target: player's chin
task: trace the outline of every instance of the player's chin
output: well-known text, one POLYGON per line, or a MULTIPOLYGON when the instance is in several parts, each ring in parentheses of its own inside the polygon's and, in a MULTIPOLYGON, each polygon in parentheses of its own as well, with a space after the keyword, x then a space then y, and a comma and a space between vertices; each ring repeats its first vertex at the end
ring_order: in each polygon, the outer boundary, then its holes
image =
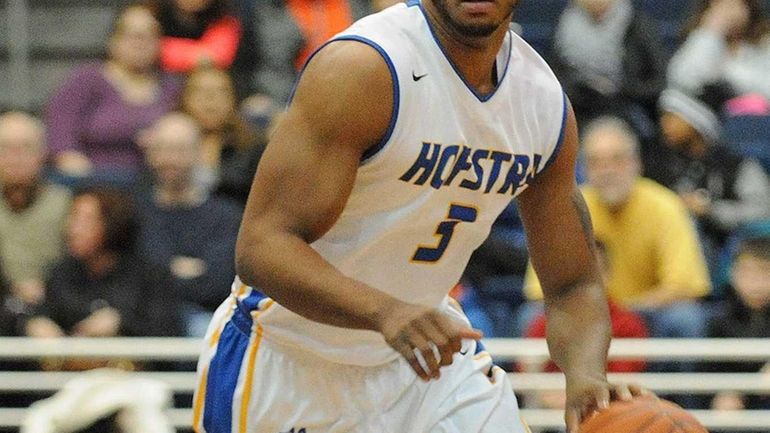
POLYGON ((468 37, 487 37, 492 35, 501 25, 500 21, 494 17, 486 16, 472 15, 464 17, 460 23, 460 30, 462 34, 468 37))

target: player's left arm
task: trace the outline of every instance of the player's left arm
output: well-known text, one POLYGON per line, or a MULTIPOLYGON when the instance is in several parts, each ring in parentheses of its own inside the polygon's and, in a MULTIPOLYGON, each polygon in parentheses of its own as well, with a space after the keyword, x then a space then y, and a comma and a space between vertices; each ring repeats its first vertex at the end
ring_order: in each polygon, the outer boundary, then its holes
POLYGON ((541 282, 544 294, 546 318, 548 323, 546 336, 551 357, 565 374, 567 381, 567 409, 565 418, 569 432, 576 432, 581 419, 593 411, 607 406, 611 397, 626 399, 641 391, 634 387, 631 391, 627 386, 607 384, 606 375, 606 361, 611 331, 607 299, 594 256, 594 240, 589 212, 575 181, 575 167, 578 151, 578 135, 573 110, 569 107, 563 142, 555 160, 518 199, 518 205, 527 236, 531 261, 541 282))

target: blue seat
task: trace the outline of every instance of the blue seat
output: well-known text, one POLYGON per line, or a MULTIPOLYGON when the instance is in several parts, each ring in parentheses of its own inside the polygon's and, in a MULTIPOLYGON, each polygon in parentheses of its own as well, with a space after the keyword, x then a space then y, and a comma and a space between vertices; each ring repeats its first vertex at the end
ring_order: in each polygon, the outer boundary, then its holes
POLYGON ((694 10, 695 4, 694 0, 680 0, 676 1, 664 0, 633 0, 635 7, 649 15, 657 21, 661 37, 666 46, 672 54, 680 43, 682 27, 692 14, 694 10))
POLYGON ((686 20, 692 13, 694 6, 693 0, 680 0, 676 1, 664 0, 632 0, 637 9, 645 12, 654 18, 663 21, 677 21, 682 22, 686 20))
POLYGON ((760 161, 766 170, 770 173, 770 116, 734 116, 726 119, 723 130, 723 140, 725 144, 740 155, 745 157, 754 158, 760 161))
POLYGON ((545 54, 550 49, 551 43, 557 22, 562 12, 566 6, 568 0, 522 0, 516 10, 514 11, 513 20, 522 27, 522 37, 536 50, 541 54, 545 54))

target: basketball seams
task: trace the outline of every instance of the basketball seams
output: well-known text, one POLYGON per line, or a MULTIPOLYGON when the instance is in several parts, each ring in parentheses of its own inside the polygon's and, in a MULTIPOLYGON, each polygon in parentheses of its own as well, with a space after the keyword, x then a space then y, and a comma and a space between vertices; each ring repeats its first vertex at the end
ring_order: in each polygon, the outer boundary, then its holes
POLYGON ((670 404, 665 404, 668 402, 663 402, 658 405, 661 406, 661 414, 667 417, 671 423, 678 431, 672 433, 690 433, 692 428, 696 428, 696 433, 702 433, 705 431, 695 419, 689 413, 677 411, 678 407, 670 404))
POLYGON ((651 416, 642 424, 638 427, 636 429, 633 433, 645 433, 645 430, 660 420, 665 418, 664 414, 660 413, 656 413, 651 416))
POLYGON ((600 419, 589 419, 581 425, 580 433, 605 433, 617 431, 619 427, 629 427, 634 430, 624 430, 633 433, 708 433, 693 416, 679 407, 665 400, 639 398, 621 406, 617 406, 621 402, 614 402, 613 406, 597 415, 600 419))
POLYGON ((614 417, 609 417, 603 422, 596 424, 586 425, 585 427, 591 427, 591 432, 595 431, 599 432, 610 426, 616 422, 621 421, 626 421, 630 418, 637 414, 641 411, 649 409, 650 403, 648 402, 637 401, 635 405, 629 407, 629 410, 619 413, 614 417), (644 403, 646 404, 639 404, 644 403))
POLYGON ((679 431, 675 433, 690 433, 693 427, 697 429, 701 432, 703 431, 698 424, 694 424, 690 418, 689 413, 687 418, 683 419, 668 411, 664 411, 663 414, 670 420, 672 425, 679 431))

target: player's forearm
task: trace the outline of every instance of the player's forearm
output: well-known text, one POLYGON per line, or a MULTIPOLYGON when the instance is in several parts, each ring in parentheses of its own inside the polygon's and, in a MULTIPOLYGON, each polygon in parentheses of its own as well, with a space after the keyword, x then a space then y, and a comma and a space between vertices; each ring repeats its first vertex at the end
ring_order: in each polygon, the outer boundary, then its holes
POLYGON ((347 328, 377 330, 381 318, 403 302, 360 282, 347 277, 324 259, 302 239, 289 233, 276 232, 261 236, 257 239, 239 239, 236 256, 238 275, 244 283, 257 288, 288 309, 313 321, 347 328))
POLYGON ((597 376, 604 378, 606 371, 606 359, 611 333, 608 305, 604 291, 600 284, 593 283, 580 285, 560 291, 562 295, 546 297, 545 307, 547 322, 547 341, 552 358, 569 379, 574 374, 597 376))

